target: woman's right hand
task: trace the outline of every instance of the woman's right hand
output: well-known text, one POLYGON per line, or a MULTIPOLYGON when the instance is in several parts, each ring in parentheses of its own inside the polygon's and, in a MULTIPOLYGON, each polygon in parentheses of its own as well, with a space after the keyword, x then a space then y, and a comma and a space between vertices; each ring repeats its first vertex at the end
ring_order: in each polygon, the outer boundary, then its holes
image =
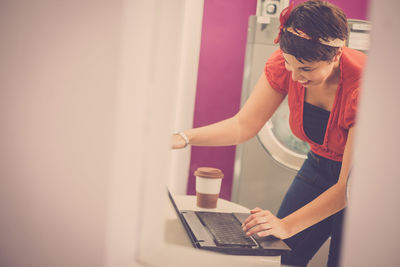
POLYGON ((186 147, 186 143, 182 136, 181 136, 178 134, 173 134, 171 140, 171 148, 174 149, 181 149, 186 147))

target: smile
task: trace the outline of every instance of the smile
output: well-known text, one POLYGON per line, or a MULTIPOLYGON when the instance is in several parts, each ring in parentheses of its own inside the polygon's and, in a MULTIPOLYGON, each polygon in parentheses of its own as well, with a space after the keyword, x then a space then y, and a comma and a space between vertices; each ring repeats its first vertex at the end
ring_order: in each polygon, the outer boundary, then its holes
POLYGON ((310 81, 311 80, 302 81, 298 80, 300 81, 297 81, 303 85, 305 85, 309 83, 310 81))

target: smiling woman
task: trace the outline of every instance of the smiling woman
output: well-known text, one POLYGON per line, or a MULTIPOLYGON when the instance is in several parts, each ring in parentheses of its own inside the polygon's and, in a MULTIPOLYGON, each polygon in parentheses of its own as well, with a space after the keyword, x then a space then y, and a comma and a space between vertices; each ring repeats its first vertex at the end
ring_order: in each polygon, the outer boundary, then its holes
MULTIPOLYGON (((344 47, 348 34, 347 18, 343 11, 331 4, 316 0, 311 0, 300 4, 294 8, 292 4, 282 12, 280 22, 280 32, 276 40, 281 46, 267 61, 264 73, 260 78, 247 102, 235 116, 218 123, 184 132, 189 144, 197 146, 214 146, 239 144, 253 137, 269 119, 287 94, 290 113, 289 121, 293 134, 310 145, 311 150, 288 192, 276 217, 270 212, 255 208, 243 228, 249 235, 256 234, 261 236, 272 235, 283 239, 292 248, 292 252, 282 257, 282 262, 293 265, 305 266, 328 236, 332 235, 328 266, 338 266, 343 214, 342 210, 345 206, 345 194, 346 182, 351 164, 352 144, 361 75, 366 55, 352 49, 344 47)), ((181 138, 176 134, 173 147, 180 148, 181 138)))
POLYGON ((285 60, 285 66, 288 71, 292 73, 292 80, 296 81, 308 88, 324 88, 333 89, 335 92, 340 80, 339 61, 343 50, 339 49, 333 59, 329 61, 299 61, 292 54, 283 53, 283 57, 285 60))

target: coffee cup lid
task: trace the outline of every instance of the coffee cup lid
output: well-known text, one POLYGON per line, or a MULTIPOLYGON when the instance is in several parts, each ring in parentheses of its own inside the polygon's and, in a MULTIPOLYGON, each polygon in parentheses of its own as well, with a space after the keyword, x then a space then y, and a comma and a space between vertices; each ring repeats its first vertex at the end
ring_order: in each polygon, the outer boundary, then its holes
POLYGON ((223 178, 224 176, 223 172, 219 169, 210 167, 199 167, 194 173, 195 176, 198 176, 208 178, 223 178))

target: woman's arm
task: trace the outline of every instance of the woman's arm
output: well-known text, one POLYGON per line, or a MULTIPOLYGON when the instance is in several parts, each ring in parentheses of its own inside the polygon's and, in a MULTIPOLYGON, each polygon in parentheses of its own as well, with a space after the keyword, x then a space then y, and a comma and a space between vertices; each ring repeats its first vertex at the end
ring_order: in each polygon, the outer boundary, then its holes
POLYGON ((271 212, 262 210, 258 208, 252 210, 252 215, 243 223, 243 230, 247 232, 249 236, 256 233, 260 236, 274 235, 279 238, 284 239, 288 238, 301 231, 317 223, 343 209, 346 205, 346 189, 348 176, 351 165, 353 141, 354 137, 354 126, 349 131, 349 133, 344 152, 341 171, 339 177, 338 182, 308 204, 282 219, 275 217, 271 212))
MULTIPOLYGON (((222 146, 235 145, 243 142, 255 136, 257 133, 272 115, 279 105, 283 100, 285 96, 272 89, 265 76, 265 74, 262 74, 259 79, 255 87, 246 103, 236 115, 228 119, 206 126, 183 131, 188 138, 191 145, 200 146, 222 146)), ((185 141, 180 135, 174 135, 172 141, 172 148, 183 148, 185 145, 185 141)))

